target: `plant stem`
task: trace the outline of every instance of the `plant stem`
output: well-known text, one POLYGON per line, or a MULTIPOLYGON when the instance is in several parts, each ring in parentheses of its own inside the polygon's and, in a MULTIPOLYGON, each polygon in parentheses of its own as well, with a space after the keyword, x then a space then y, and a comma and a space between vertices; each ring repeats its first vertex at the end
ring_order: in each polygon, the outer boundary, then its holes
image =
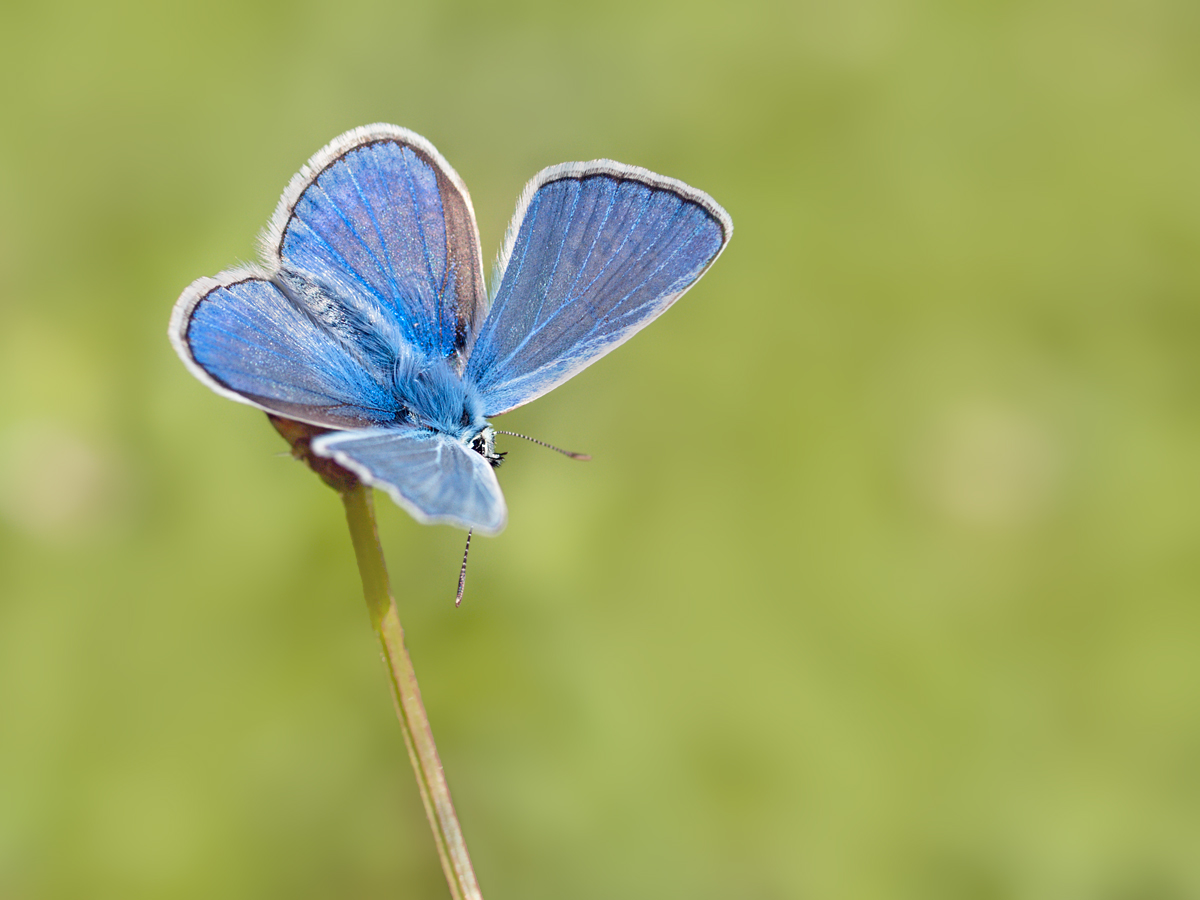
POLYGON ((403 631, 392 594, 374 515, 371 489, 360 483, 341 491, 371 621, 380 639, 392 687, 397 714, 444 872, 453 900, 482 900, 481 895, 453 805, 419 689, 415 671, 405 646, 403 631))

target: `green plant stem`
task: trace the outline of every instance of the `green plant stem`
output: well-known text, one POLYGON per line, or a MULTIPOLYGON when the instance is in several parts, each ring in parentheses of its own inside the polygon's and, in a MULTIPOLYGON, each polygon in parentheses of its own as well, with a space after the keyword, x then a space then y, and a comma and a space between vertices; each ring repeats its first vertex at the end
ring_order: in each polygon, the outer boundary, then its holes
POLYGON ((482 900, 481 895, 452 802, 419 689, 416 675, 404 643, 404 634, 390 589, 388 575, 375 521, 371 490, 360 483, 341 492, 372 624, 380 639, 402 731, 451 895, 454 900, 482 900))

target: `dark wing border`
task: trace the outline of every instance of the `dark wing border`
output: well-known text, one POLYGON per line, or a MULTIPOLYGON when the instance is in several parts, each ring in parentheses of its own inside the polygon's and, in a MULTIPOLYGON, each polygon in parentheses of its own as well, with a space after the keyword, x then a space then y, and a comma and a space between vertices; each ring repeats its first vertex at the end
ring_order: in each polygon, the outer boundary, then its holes
MULTIPOLYGON (((468 190, 459 175, 428 140, 411 130, 385 123, 376 123, 356 128, 339 135, 311 157, 289 181, 265 230, 260 234, 258 242, 263 263, 226 269, 216 275, 198 278, 183 291, 173 308, 168 328, 168 339, 190 373, 220 396, 277 415, 284 415, 295 420, 328 427, 329 423, 280 411, 256 402, 222 384, 195 360, 187 340, 192 315, 197 305, 213 290, 253 279, 270 282, 278 286, 276 277, 282 268, 282 241, 296 204, 305 191, 325 169, 355 149, 378 142, 393 141, 412 147, 429 159, 440 178, 452 185, 462 198, 474 247, 476 270, 482 279, 483 267, 475 215, 468 190)), ((475 311, 473 324, 463 356, 467 356, 487 310, 487 297, 480 284, 481 307, 475 311)))
POLYGON ((189 372, 211 390, 221 396, 275 415, 282 415, 312 424, 329 426, 325 423, 309 419, 302 419, 261 404, 235 391, 216 379, 194 358, 187 336, 193 313, 197 305, 216 289, 232 286, 250 280, 271 281, 272 273, 260 267, 246 266, 224 270, 215 276, 204 276, 193 281, 183 292, 173 308, 168 328, 168 334, 171 344, 189 372))
MULTIPOLYGON (((451 183, 463 199, 474 234, 478 233, 475 215, 468 189, 459 175, 434 146, 422 136, 406 128, 386 123, 376 123, 358 127, 339 135, 311 157, 289 181, 266 228, 259 239, 263 258, 273 264, 272 271, 278 271, 283 236, 296 204, 304 192, 325 169, 355 149, 375 143, 391 141, 412 147, 429 158, 440 176, 451 183)), ((484 271, 477 237, 475 243, 480 272, 484 271)))
POLYGON ((720 223, 724 235, 721 248, 697 278, 704 273, 721 254, 730 241, 733 231, 732 219, 723 207, 708 194, 680 180, 661 175, 645 168, 621 163, 608 159, 599 159, 590 161, 561 163, 541 170, 524 186, 494 265, 489 294, 489 307, 500 287, 528 208, 534 196, 541 187, 559 180, 580 179, 596 175, 608 175, 615 179, 636 181, 650 187, 669 191, 704 208, 720 223))
POLYGON ((465 222, 445 219, 447 231, 465 232, 473 246, 474 275, 481 281, 472 293, 478 298, 478 306, 472 312, 461 352, 462 359, 467 358, 490 303, 484 280, 483 261, 476 216, 466 184, 450 164, 426 138, 406 128, 386 123, 375 123, 355 128, 338 136, 311 157, 289 181, 268 224, 259 237, 259 251, 272 276, 282 268, 282 255, 284 235, 293 217, 295 207, 304 193, 326 169, 354 150, 377 143, 393 142, 410 147, 427 158, 437 175, 441 188, 448 183, 457 192, 465 208, 465 222))
MULTIPOLYGON (((658 174, 647 169, 606 159, 565 163, 545 168, 528 182, 519 199, 494 267, 489 298, 489 317, 496 313, 495 304, 501 290, 514 249, 533 199, 541 189, 556 182, 570 180, 584 180, 590 177, 603 176, 619 182, 630 182, 642 185, 654 191, 667 192, 704 211, 721 230, 721 242, 716 252, 681 291, 672 295, 664 295, 665 303, 655 312, 597 354, 577 362, 558 376, 545 382, 541 387, 517 398, 508 398, 496 408, 488 406, 487 415, 499 415, 524 405, 552 390, 618 347, 664 312, 691 288, 723 253, 733 234, 733 224, 728 212, 708 194, 679 180, 658 174)), ((488 335, 490 319, 485 319, 480 335, 488 335)), ((472 359, 468 356, 467 371, 471 371, 472 359)))

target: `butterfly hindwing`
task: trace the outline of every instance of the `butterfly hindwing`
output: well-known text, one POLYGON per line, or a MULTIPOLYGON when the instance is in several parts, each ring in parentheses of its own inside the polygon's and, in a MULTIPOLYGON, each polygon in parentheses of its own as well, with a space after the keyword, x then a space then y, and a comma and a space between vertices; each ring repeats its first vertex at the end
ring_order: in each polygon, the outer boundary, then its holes
POLYGON ((366 336, 383 345, 366 349, 384 356, 395 342, 403 339, 429 357, 454 358, 461 366, 487 307, 474 211, 464 183, 430 143, 418 135, 392 125, 371 125, 344 134, 314 156, 287 187, 264 241, 273 265, 308 289, 296 295, 328 329, 353 341, 366 336))
POLYGON ((544 394, 632 336, 665 310, 695 282, 720 253, 733 231, 728 214, 705 193, 645 170, 604 160, 555 166, 540 173, 525 189, 498 264, 500 278, 495 299, 469 357, 466 374, 480 389, 488 416, 500 414, 544 394))
POLYGON ((395 413, 395 400, 361 361, 293 304, 280 287, 253 270, 233 270, 212 278, 200 278, 184 292, 173 314, 170 335, 178 353, 194 374, 220 394, 287 418, 333 427, 363 427, 391 421, 395 413))
POLYGON ((394 501, 423 524, 443 523, 476 530, 485 534, 496 534, 504 528, 507 518, 506 506, 492 466, 460 441, 435 431, 409 427, 330 432, 313 439, 311 447, 317 455, 329 458, 358 475, 364 482, 387 491, 394 501))

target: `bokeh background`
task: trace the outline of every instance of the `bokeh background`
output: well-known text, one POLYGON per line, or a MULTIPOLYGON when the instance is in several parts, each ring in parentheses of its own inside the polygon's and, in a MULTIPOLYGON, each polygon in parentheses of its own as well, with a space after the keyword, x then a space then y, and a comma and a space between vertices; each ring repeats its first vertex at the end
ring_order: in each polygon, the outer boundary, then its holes
POLYGON ((501 478, 512 512, 505 534, 475 543, 464 608, 452 608, 462 533, 417 525, 383 499, 380 525, 425 697, 486 898, 1074 898, 1164 900, 1200 897, 1200 7, 1190 0, 1132 0, 960 3, 938 0, 543 3, 8 2, 0 19, 0 898, 445 897, 445 889, 393 714, 337 497, 292 460, 262 415, 214 396, 186 373, 165 340, 170 306, 190 280, 254 256, 254 239, 299 164, 340 131, 375 120, 400 123, 432 139, 471 187, 487 258, 495 252, 523 182, 545 164, 606 156, 679 177, 713 194, 737 223, 730 249, 683 302, 633 341, 546 398, 503 419, 504 426, 595 455, 585 466, 511 439, 501 478))

